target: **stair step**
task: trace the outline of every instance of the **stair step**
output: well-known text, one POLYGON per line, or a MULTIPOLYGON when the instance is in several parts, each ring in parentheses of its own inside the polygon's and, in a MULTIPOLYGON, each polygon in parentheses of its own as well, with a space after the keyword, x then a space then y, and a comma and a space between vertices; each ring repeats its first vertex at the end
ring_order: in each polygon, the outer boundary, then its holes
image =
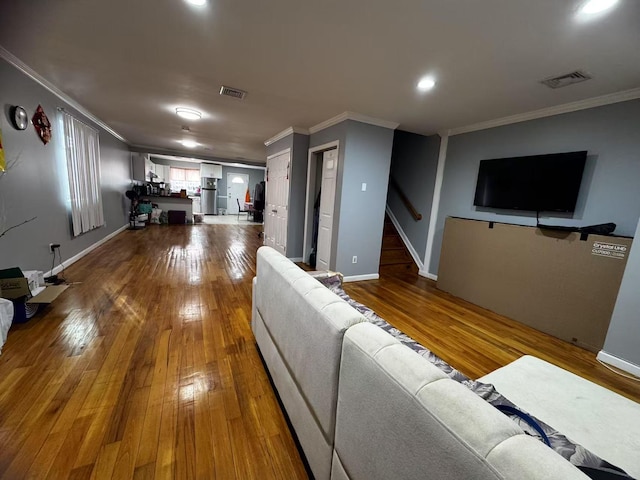
POLYGON ((413 261, 412 257, 408 253, 405 249, 386 249, 381 251, 381 259, 380 263, 385 265, 389 264, 404 263, 412 263, 413 261))
POLYGON ((384 235, 382 242, 382 249, 384 250, 388 248, 405 248, 404 243, 399 235, 384 235))

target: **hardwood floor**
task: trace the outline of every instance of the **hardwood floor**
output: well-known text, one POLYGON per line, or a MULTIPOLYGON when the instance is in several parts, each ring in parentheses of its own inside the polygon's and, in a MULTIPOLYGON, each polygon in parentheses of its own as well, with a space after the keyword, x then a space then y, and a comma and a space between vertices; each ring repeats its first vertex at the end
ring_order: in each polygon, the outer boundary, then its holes
MULTIPOLYGON (((73 285, 50 306, 26 324, 13 326, 0 359, 0 478, 210 478, 227 479, 272 478, 295 479, 307 476, 258 354, 250 328, 251 280, 255 271, 255 253, 262 240, 256 236, 261 227, 248 225, 198 225, 189 227, 163 226, 123 232, 66 270, 66 277, 73 285)), ((596 362, 590 353, 436 290, 433 282, 412 274, 391 272, 379 280, 345 285, 350 295, 368 305, 473 379, 530 352, 639 401, 640 384, 614 375, 596 362)))
POLYGON ((125 231, 66 270, 66 278, 74 284, 57 301, 25 325, 13 325, 0 360, 0 478, 219 478, 306 478, 306 474, 259 357, 250 328, 251 280, 255 271, 255 253, 259 245, 258 226, 201 225, 151 227, 138 231, 125 231))

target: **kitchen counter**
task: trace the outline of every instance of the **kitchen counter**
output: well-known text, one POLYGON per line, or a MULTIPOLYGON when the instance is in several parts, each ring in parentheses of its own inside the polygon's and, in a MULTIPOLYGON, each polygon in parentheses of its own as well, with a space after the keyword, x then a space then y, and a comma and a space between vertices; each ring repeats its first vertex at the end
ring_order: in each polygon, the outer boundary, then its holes
POLYGON ((141 197, 141 200, 145 200, 158 205, 158 208, 167 212, 171 210, 181 210, 185 211, 187 224, 193 222, 193 214, 192 199, 188 197, 184 198, 180 197, 162 196, 146 195, 141 197))

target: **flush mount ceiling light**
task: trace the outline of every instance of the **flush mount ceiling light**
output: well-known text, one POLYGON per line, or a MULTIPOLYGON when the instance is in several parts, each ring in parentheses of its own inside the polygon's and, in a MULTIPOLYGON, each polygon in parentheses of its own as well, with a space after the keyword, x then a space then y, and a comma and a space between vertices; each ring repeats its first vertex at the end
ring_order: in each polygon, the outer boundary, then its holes
POLYGON ((184 0, 188 3, 195 6, 204 6, 207 2, 207 0, 184 0))
POLYGON ((185 119, 192 120, 198 120, 202 118, 202 113, 196 110, 184 107, 179 107, 177 108, 176 109, 176 114, 181 117, 185 119))
POLYGON ((194 148, 198 146, 199 144, 196 142, 192 140, 183 140, 179 142, 185 147, 188 148, 194 148))
POLYGON ((581 14, 589 15, 599 13, 612 8, 618 3, 618 0, 587 0, 582 6, 579 11, 580 15, 581 14))
POLYGON ((435 81, 433 77, 427 76, 428 77, 424 77, 418 82, 417 87, 417 89, 422 92, 425 92, 430 90, 434 87, 436 82, 435 81))

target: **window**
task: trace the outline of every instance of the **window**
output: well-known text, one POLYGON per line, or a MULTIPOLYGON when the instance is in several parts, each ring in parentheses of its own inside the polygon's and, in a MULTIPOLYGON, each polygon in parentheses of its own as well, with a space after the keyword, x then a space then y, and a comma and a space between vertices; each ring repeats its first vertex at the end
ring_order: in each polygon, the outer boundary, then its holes
POLYGON ((100 156, 98 131, 63 111, 62 115, 65 145, 65 149, 70 195, 73 235, 76 236, 104 225, 104 217, 101 190, 100 156))
POLYGON ((194 169, 182 168, 170 167, 170 184, 172 192, 178 192, 184 188, 190 196, 195 193, 200 185, 200 169, 194 169))

